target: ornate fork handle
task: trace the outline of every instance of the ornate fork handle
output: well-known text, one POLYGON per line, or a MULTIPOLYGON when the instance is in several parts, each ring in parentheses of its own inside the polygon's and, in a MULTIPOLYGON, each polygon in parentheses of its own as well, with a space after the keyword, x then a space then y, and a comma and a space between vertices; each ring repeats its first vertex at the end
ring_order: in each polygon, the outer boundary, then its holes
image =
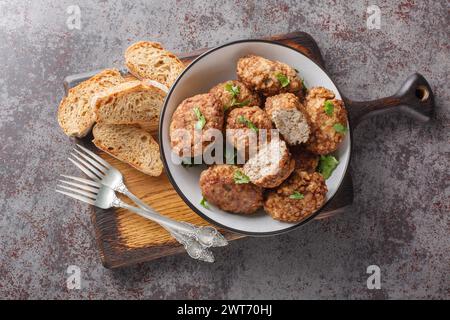
POLYGON ((128 190, 124 183, 120 183, 114 190, 127 196, 149 214, 165 219, 160 223, 170 232, 175 231, 175 233, 184 235, 196 239, 204 248, 226 246, 229 242, 213 226, 202 226, 198 227, 192 224, 185 222, 178 222, 163 216, 159 214, 128 190))

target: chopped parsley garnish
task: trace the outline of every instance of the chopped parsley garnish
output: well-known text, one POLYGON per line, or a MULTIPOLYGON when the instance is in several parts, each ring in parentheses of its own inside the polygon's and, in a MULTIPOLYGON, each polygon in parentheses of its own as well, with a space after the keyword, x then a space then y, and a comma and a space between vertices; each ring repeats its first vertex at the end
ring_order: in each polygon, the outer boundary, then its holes
POLYGON ((325 112, 328 116, 332 116, 334 111, 334 106, 332 102, 333 101, 327 100, 326 100, 324 104, 324 108, 325 112))
POLYGON ((301 82, 302 84, 302 88, 303 94, 306 94, 308 90, 304 81, 304 80, 303 78, 301 82))
POLYGON ((279 74, 276 74, 276 77, 280 83, 282 87, 283 88, 287 87, 290 83, 290 82, 289 78, 285 75, 281 73, 277 73, 279 74))
POLYGON ((240 170, 236 170, 234 174, 234 182, 237 184, 246 184, 250 182, 250 178, 241 171, 240 170))
POLYGON ((348 127, 346 127, 340 123, 337 123, 333 125, 334 130, 338 133, 346 133, 348 129, 346 128, 348 127))
POLYGON ((237 99, 240 93, 240 88, 241 87, 232 85, 232 83, 227 83, 225 86, 225 90, 229 92, 232 96, 230 105, 226 106, 225 107, 224 109, 226 110, 233 107, 241 107, 246 106, 251 102, 248 100, 246 100, 242 102, 238 102, 237 99))
POLYGON ((204 207, 205 209, 209 209, 210 208, 208 203, 204 197, 203 197, 201 201, 200 200, 200 205, 204 207))
POLYGON ((240 94, 240 90, 239 86, 235 86, 231 84, 233 83, 227 83, 225 86, 225 90, 226 90, 233 95, 231 96, 235 98, 240 94))
POLYGON ((320 159, 318 167, 318 172, 322 174, 326 180, 327 179, 328 179, 339 163, 339 162, 335 157, 331 155, 326 155, 328 156, 321 156, 320 159))
POLYGON ((259 129, 249 120, 247 119, 242 115, 238 117, 237 120, 239 123, 244 124, 249 128, 257 133, 258 133, 259 129))
POLYGON ((195 125, 195 129, 199 130, 203 129, 206 123, 206 119, 205 118, 202 114, 199 108, 198 107, 194 107, 193 110, 198 120, 196 124, 195 125))
POLYGON ((288 197, 291 199, 299 200, 304 198, 304 195, 301 193, 297 191, 296 191, 291 195, 288 197))

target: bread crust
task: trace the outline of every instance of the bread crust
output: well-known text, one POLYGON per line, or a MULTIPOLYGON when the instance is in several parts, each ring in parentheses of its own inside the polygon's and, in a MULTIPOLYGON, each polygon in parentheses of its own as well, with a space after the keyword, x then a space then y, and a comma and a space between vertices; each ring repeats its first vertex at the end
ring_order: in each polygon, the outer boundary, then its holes
POLYGON ((145 124, 154 125, 158 124, 160 111, 164 101, 164 98, 166 94, 161 88, 149 85, 149 81, 145 84, 138 80, 131 81, 122 83, 103 92, 102 94, 98 95, 93 99, 92 106, 95 117, 95 121, 99 123, 116 124, 145 124), (152 110, 142 111, 140 114, 135 112, 133 116, 129 115, 128 118, 124 116, 120 119, 109 116, 102 110, 121 98, 125 98, 134 93, 147 93, 154 96, 159 102, 159 106, 153 106, 157 107, 152 110))
POLYGON ((92 101, 96 95, 111 87, 123 82, 124 80, 118 69, 105 69, 96 75, 74 87, 70 89, 66 97, 63 98, 59 106, 57 114, 58 123, 63 130, 65 134, 71 137, 78 137, 80 138, 86 136, 90 131, 95 122, 95 116, 92 110, 92 101), (95 92, 92 92, 96 86, 101 88, 96 88, 95 92))
MULTIPOLYGON (((93 129, 93 135, 94 137, 93 142, 96 147, 121 161, 125 162, 140 171, 151 176, 158 176, 162 174, 163 166, 160 156, 158 144, 148 132, 136 126, 126 125, 96 124, 93 129), (113 130, 118 135, 134 135, 135 139, 141 139, 145 136, 148 143, 148 155, 151 151, 156 155, 152 162, 152 169, 142 164, 138 164, 136 159, 135 161, 130 160, 134 155, 125 155, 121 154, 122 150, 119 150, 118 146, 106 143, 104 142, 103 135, 107 133, 110 137, 113 130)), ((134 159, 138 158, 136 153, 134 159)), ((132 141, 130 141, 129 145, 130 147, 132 141)))
POLYGON ((125 63, 130 72, 136 77, 142 80, 147 79, 154 80, 163 84, 167 87, 170 88, 180 74, 184 70, 185 66, 176 55, 166 50, 158 42, 143 41, 139 41, 128 47, 125 53, 125 63), (138 56, 138 52, 145 52, 144 57, 145 62, 138 56))

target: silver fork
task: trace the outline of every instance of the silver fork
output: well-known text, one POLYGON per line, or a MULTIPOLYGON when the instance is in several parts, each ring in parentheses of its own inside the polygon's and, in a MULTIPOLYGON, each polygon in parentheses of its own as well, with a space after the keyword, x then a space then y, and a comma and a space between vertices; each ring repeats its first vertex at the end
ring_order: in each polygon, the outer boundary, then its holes
POLYGON ((119 199, 116 195, 114 190, 97 182, 81 178, 65 176, 78 182, 58 180, 64 184, 58 184, 56 191, 57 192, 92 205, 104 209, 108 209, 112 207, 118 207, 126 209, 136 213, 144 218, 148 218, 157 222, 164 226, 185 248, 190 257, 203 261, 210 262, 214 262, 214 257, 212 253, 209 249, 203 247, 199 242, 192 238, 188 237, 173 230, 173 228, 178 228, 174 221, 162 216, 156 219, 145 210, 141 208, 131 206, 119 199))
MULTIPOLYGON (((128 190, 123 180, 123 176, 120 171, 115 168, 96 154, 81 145, 77 144, 79 149, 73 148, 78 155, 71 153, 72 157, 76 159, 68 159, 74 164, 90 178, 110 188, 127 196, 140 207, 156 218, 163 217, 128 190)), ((226 246, 228 243, 224 236, 217 231, 217 229, 211 226, 198 226, 185 222, 175 221, 164 217, 166 220, 170 220, 174 227, 170 227, 169 231, 184 235, 195 239, 206 248, 226 246)))

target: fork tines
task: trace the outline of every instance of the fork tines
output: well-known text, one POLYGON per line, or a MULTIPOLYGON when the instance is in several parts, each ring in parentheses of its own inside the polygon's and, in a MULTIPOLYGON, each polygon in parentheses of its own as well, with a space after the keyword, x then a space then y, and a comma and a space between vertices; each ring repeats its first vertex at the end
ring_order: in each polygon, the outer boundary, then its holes
POLYGON ((63 190, 54 190, 57 192, 73 198, 90 204, 95 205, 95 201, 101 184, 97 182, 85 179, 72 176, 65 175, 61 175, 63 177, 77 181, 77 182, 62 180, 57 180, 64 184, 58 184, 56 187, 63 190), (82 183, 76 183, 80 181, 82 183))
POLYGON ((102 179, 111 166, 104 160, 93 152, 82 146, 77 143, 77 147, 83 151, 74 148, 74 151, 78 154, 70 153, 73 158, 69 158, 69 160, 89 177, 97 181, 102 179))

